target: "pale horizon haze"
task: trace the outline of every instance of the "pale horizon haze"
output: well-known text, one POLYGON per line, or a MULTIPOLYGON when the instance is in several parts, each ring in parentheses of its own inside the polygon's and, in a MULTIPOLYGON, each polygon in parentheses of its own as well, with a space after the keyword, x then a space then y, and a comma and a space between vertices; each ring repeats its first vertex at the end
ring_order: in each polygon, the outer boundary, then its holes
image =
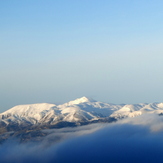
POLYGON ((29 0, 27 1, 11 0, 0 1, 0 74, 1 78, 0 83, 0 113, 16 105, 47 102, 48 103, 63 103, 84 96, 90 97, 98 101, 119 104, 124 103, 129 104, 140 103, 163 102, 163 26, 163 1, 159 0, 117 0, 113 1, 109 0, 59 0, 29 0))

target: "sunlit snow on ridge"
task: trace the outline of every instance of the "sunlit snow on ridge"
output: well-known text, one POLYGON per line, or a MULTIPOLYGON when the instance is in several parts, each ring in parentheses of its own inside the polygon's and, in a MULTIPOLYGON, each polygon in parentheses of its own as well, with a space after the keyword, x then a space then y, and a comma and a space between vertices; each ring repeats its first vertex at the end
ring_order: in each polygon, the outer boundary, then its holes
POLYGON ((125 104, 119 105, 108 103, 100 102, 86 97, 82 97, 72 101, 59 105, 44 103, 37 104, 23 105, 19 105, 12 108, 0 114, 0 121, 7 124, 10 122, 19 123, 21 123, 21 121, 27 122, 32 124, 49 123, 53 124, 59 121, 75 122, 90 121, 97 120, 102 118, 111 117, 117 119, 140 116, 140 115, 150 113, 158 114, 162 114, 163 112, 163 104, 161 103, 154 103, 146 104, 148 103, 134 104, 125 104))

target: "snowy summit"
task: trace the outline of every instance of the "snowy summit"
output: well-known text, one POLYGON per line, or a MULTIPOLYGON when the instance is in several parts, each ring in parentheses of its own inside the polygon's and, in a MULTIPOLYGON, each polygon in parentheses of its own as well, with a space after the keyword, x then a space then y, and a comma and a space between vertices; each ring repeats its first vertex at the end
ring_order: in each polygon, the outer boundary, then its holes
POLYGON ((89 123, 97 121, 107 121, 109 117, 110 118, 119 119, 138 116, 144 114, 150 113, 159 114, 163 114, 163 103, 154 103, 148 104, 144 103, 138 104, 128 104, 118 105, 112 104, 96 101, 90 98, 84 97, 80 98, 77 98, 76 100, 60 105, 51 104, 45 103, 26 105, 22 105, 16 106, 0 114, 0 124, 3 126, 13 125, 14 124, 26 126, 31 125, 54 125, 61 122, 85 123, 89 123))

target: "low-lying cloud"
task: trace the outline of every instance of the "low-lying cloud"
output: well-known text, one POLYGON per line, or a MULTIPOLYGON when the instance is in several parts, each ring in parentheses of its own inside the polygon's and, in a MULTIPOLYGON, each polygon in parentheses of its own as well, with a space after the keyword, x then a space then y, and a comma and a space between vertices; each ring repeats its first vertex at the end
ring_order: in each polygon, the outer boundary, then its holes
POLYGON ((85 162, 92 163, 100 162, 104 163, 107 162, 116 163, 123 162, 127 163, 156 162, 162 162, 163 140, 163 117, 155 115, 145 115, 134 118, 131 118, 114 123, 110 124, 98 124, 74 128, 70 128, 55 130, 47 130, 44 132, 49 132, 49 135, 43 139, 41 143, 34 143, 18 144, 15 140, 11 140, 0 146, 0 161, 3 163, 13 163, 40 162, 53 163, 51 162, 60 163, 70 162, 73 163, 81 163, 85 162), (53 143, 53 139, 57 134, 59 140, 53 143))

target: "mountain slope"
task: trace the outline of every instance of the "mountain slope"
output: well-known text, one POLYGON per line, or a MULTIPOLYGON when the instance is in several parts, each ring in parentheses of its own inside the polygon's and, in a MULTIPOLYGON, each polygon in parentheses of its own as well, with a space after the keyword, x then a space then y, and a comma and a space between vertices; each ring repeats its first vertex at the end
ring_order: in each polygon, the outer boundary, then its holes
POLYGON ((49 134, 42 131, 45 129, 50 129, 55 128, 57 129, 65 127, 73 127, 81 125, 84 125, 92 123, 103 122, 111 122, 116 121, 123 118, 132 117, 138 116, 142 114, 154 114, 163 115, 163 103, 153 103, 149 104, 145 103, 129 105, 130 104, 124 105, 126 104, 118 105, 105 103, 96 101, 90 98, 82 97, 64 104, 60 105, 50 104, 46 103, 26 105, 22 105, 16 106, 0 114, 0 144, 11 138, 17 139, 21 142, 25 142, 30 140, 35 141, 41 141, 44 136, 49 134))
POLYGON ((64 104, 60 105, 51 104, 43 103, 39 104, 23 105, 16 106, 0 114, 0 126, 2 127, 6 127, 6 126, 12 130, 17 127, 21 127, 46 125, 55 125, 61 122, 63 126, 67 124, 68 123, 80 123, 78 124, 84 123, 82 124, 89 123, 99 121, 106 121, 109 119, 107 118, 119 119, 129 117, 133 117, 148 113, 162 114, 163 110, 163 103, 153 103, 149 104, 143 103, 139 104, 127 105, 124 104, 120 105, 110 104, 96 101, 92 99, 86 97, 82 97, 64 104), (63 124, 64 121, 64 125, 63 124))
POLYGON ((96 101, 85 97, 83 97, 72 101, 71 101, 62 105, 59 105, 43 103, 39 104, 23 105, 16 106, 0 114, 0 121, 7 125, 11 123, 20 124, 24 123, 25 124, 55 124, 55 123, 60 121, 73 122, 83 122, 88 121, 97 120, 100 118, 108 117, 110 115, 115 111, 121 108, 121 106, 120 105, 116 105, 99 102, 96 101))

